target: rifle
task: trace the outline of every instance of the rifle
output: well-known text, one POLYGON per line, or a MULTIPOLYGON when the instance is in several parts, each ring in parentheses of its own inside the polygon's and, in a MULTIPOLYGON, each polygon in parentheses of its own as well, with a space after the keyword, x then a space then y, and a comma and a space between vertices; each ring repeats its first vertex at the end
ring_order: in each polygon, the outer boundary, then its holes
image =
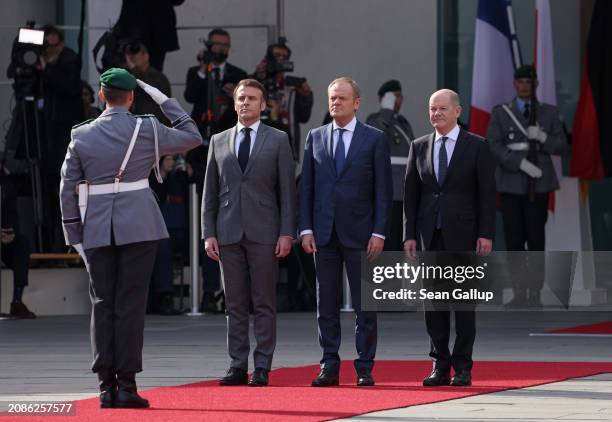
MULTIPOLYGON (((531 93, 528 126, 532 126, 537 125, 536 102, 537 102, 536 93, 536 86, 535 82, 536 78, 535 73, 535 67, 532 65, 531 74, 531 93)), ((527 157, 527 159, 537 167, 537 139, 528 139, 529 147, 527 157)), ((534 203, 535 197, 535 187, 536 181, 533 177, 528 177, 528 187, 529 201, 534 203)))

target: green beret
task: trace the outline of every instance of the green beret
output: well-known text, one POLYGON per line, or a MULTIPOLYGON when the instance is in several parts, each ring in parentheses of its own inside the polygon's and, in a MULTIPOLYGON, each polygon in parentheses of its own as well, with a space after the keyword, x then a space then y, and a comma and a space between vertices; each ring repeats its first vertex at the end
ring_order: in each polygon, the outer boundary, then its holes
POLYGON ((137 86, 136 78, 132 74, 126 70, 121 68, 110 68, 101 75, 99 80, 102 85, 113 88, 129 91, 134 90, 137 86))
POLYGON ((534 67, 531 65, 523 65, 518 68, 515 71, 514 75, 514 79, 528 78, 531 79, 534 75, 536 80, 537 78, 537 74, 534 67))
POLYGON ((381 85, 378 91, 378 96, 380 97, 384 96, 384 94, 388 92, 401 91, 401 85, 399 81, 395 80, 389 80, 381 85))

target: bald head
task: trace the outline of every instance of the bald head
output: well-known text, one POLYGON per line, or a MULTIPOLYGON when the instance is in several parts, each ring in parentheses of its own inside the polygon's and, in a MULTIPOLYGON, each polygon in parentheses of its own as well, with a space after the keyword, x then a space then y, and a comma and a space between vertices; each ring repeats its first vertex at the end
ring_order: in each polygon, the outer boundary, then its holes
POLYGON ((437 132, 443 135, 448 134, 457 124, 458 119, 461 113, 460 99, 457 93, 449 89, 443 89, 433 93, 430 98, 429 103, 429 112, 430 122, 437 132))
POLYGON ((440 97, 448 99, 450 103, 456 106, 460 106, 460 98, 458 94, 454 91, 449 89, 442 89, 433 93, 430 98, 430 104, 433 99, 436 98, 440 97))

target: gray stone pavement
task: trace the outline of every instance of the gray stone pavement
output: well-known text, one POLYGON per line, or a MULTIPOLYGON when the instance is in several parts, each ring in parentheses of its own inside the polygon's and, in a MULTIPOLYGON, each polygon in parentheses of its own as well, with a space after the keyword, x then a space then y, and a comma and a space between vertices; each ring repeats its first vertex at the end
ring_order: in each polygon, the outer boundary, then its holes
MULTIPOLYGON (((96 396, 96 379, 90 371, 89 318, 85 316, 42 317, 34 320, 0 320, 0 402, 31 400, 68 400, 96 396)), ((596 377, 486 395, 423 406, 419 406, 358 417, 366 420, 488 420, 612 420, 612 375, 596 377), (572 410, 580 410, 582 416, 572 419, 572 410)), ((529 334, 552 329, 611 320, 612 314, 600 312, 483 312, 478 315, 478 332, 474 360, 547 361, 574 361, 591 362, 611 360, 612 337, 534 337, 529 334)), ((171 317, 149 316, 146 321, 144 355, 144 372, 138 375, 140 389, 188 383, 220 377, 228 367, 224 315, 205 315, 200 317, 175 316, 171 317)), ((428 344, 422 313, 379 313, 379 346, 376 358, 418 360, 427 358, 428 344)), ((320 357, 314 313, 282 313, 278 319, 278 342, 274 364, 276 368, 316 364, 320 357)), ((354 359, 353 314, 342 314, 343 340, 341 355, 344 359, 354 359)))

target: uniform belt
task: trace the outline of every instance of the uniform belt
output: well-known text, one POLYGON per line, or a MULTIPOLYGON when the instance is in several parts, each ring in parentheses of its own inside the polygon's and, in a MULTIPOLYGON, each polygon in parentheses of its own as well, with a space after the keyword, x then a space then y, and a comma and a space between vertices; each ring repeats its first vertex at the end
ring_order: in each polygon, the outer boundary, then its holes
MULTIPOLYGON (((148 179, 143 179, 133 182, 118 182, 118 192, 125 192, 145 189, 149 187, 149 183, 148 179)), ((109 184, 88 185, 89 195, 98 195, 114 193, 115 185, 114 183, 107 183, 109 184)))
POLYGON ((527 142, 517 142, 513 143, 510 143, 506 144, 506 147, 511 150, 516 151, 525 151, 529 150, 529 143, 527 142))
POLYGON ((394 165, 407 165, 407 157, 405 156, 391 156, 391 164, 394 165))
POLYGON ((149 185, 148 179, 143 179, 133 182, 123 182, 103 184, 93 185, 89 185, 86 181, 77 185, 78 193, 78 201, 82 223, 84 223, 85 219, 88 201, 88 197, 91 195, 99 195, 133 191, 147 189, 149 185))

